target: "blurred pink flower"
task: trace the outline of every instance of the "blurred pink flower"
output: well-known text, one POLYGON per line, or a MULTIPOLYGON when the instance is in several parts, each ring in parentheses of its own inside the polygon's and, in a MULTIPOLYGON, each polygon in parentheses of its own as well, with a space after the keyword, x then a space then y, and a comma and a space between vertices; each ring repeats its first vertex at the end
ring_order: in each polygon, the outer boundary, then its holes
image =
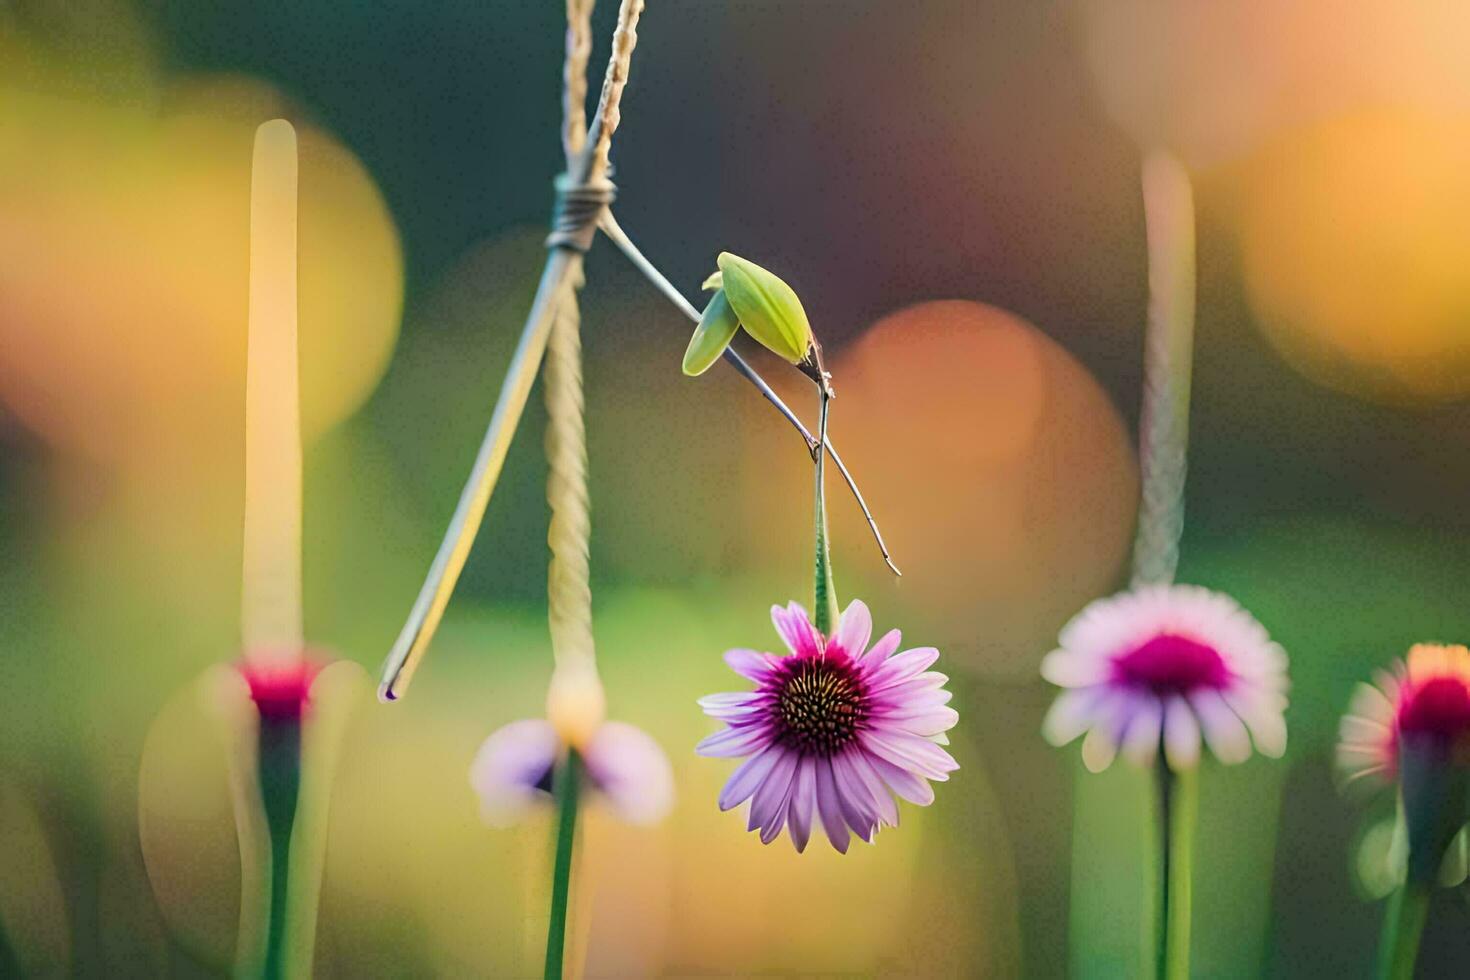
POLYGON ((1091 771, 1105 770, 1119 751, 1137 766, 1152 765, 1162 744, 1168 764, 1177 770, 1195 766, 1199 760, 1201 736, 1221 763, 1239 763, 1250 756, 1252 740, 1260 753, 1279 758, 1285 751, 1286 655, 1260 624, 1232 598, 1193 585, 1148 586, 1093 602, 1062 629, 1059 648, 1043 659, 1041 674, 1063 689, 1043 722, 1043 737, 1060 747, 1087 732, 1082 757, 1091 771))
POLYGON ((276 661, 262 658, 241 660, 236 666, 248 685, 250 695, 261 717, 273 720, 301 720, 310 706, 310 690, 317 676, 327 665, 322 661, 306 657, 293 656, 276 661))
MULTIPOLYGON (((566 749, 551 722, 540 718, 515 721, 494 732, 480 747, 470 768, 470 783, 481 800, 481 811, 486 822, 499 827, 512 824, 539 802, 551 803, 552 773, 566 749)), ((631 724, 603 721, 579 750, 591 787, 599 791, 620 817, 633 824, 652 824, 663 818, 670 811, 674 799, 672 769, 663 751, 651 737, 631 724)))
POLYGON ((1340 726, 1337 766, 1347 784, 1372 775, 1390 783, 1398 777, 1401 738, 1423 737, 1442 744, 1445 758, 1470 766, 1470 651, 1463 646, 1414 645, 1406 660, 1397 661, 1392 672, 1377 671, 1374 684, 1359 684, 1340 726))
POLYGON ((896 654, 901 633, 893 629, 869 649, 873 621, 864 602, 849 604, 832 636, 823 638, 799 604, 771 609, 776 629, 791 651, 788 656, 735 648, 724 655, 731 668, 758 685, 753 692, 714 694, 699 700, 706 713, 729 726, 699 743, 697 753, 715 757, 750 757, 734 771, 719 797, 719 807, 726 811, 751 798, 749 829, 760 829, 762 843, 771 843, 786 826, 797 851, 805 850, 814 820, 819 820, 834 849, 846 853, 850 831, 869 843, 881 825, 897 826, 899 813, 893 795, 924 806, 935 798, 928 780, 945 781, 958 764, 940 745, 949 743, 944 733, 958 722, 944 674, 927 670, 940 655, 935 648, 918 648, 896 654))

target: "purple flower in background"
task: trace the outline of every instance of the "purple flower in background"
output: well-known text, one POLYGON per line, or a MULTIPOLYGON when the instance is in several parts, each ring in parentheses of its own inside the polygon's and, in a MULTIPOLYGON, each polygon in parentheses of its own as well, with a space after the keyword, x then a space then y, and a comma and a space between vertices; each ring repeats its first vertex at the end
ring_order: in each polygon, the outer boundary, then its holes
POLYGON ((1091 603, 1062 629, 1059 648, 1045 657, 1040 670, 1047 680, 1064 688, 1043 721, 1043 737, 1059 747, 1086 733, 1082 760, 1094 772, 1107 768, 1118 752, 1139 766, 1152 765, 1162 744, 1168 764, 1175 769, 1190 768, 1199 761, 1201 736, 1221 763, 1244 762, 1253 744, 1264 756, 1279 757, 1285 752, 1286 656, 1260 623, 1230 597, 1194 585, 1148 586, 1091 603))
POLYGON ((928 780, 945 781, 958 764, 940 745, 949 744, 944 733, 958 722, 944 674, 927 670, 940 656, 935 648, 918 648, 899 653, 900 632, 892 629, 869 649, 873 621, 864 602, 849 604, 831 638, 821 636, 800 604, 772 608, 774 626, 792 653, 780 655, 737 648, 724 656, 731 669, 758 684, 753 692, 714 694, 698 701, 708 715, 725 722, 729 727, 703 740, 695 751, 713 757, 749 757, 732 773, 719 798, 720 809, 729 810, 750 798, 749 830, 760 829, 762 843, 771 843, 786 826, 797 851, 805 850, 814 823, 819 821, 835 850, 846 853, 851 832, 869 843, 880 826, 899 823, 895 796, 925 806, 935 798, 928 780))
MULTIPOLYGON (((480 798, 484 820, 500 827, 512 824, 538 803, 551 803, 552 771, 567 750, 551 722, 542 718, 515 721, 494 732, 479 748, 470 770, 470 783, 480 798)), ((619 722, 602 722, 579 750, 591 787, 600 792, 620 817, 633 824, 651 824, 663 818, 671 808, 674 799, 672 769, 663 751, 651 737, 634 726, 619 722)))

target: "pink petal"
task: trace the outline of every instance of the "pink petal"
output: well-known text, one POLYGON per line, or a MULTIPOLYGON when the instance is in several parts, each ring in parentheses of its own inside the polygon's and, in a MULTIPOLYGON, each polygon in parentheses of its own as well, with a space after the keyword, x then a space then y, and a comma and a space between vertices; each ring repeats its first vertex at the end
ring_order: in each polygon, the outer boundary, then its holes
POLYGON ((957 711, 946 706, 876 713, 873 719, 876 723, 915 735, 927 738, 944 733, 956 725, 959 718, 957 711))
POLYGON ((795 784, 794 779, 788 786, 785 794, 774 816, 768 824, 762 828, 759 836, 762 843, 768 845, 778 836, 786 823, 795 784))
POLYGON ((719 809, 723 811, 729 810, 743 802, 751 796, 769 774, 784 751, 780 746, 772 745, 744 762, 734 771, 722 790, 718 800, 719 809))
POLYGON ((583 753, 589 775, 621 817, 632 824, 650 824, 659 821, 672 809, 674 798, 673 772, 667 757, 656 741, 640 729, 622 722, 605 722, 594 734, 583 753))
POLYGON ((871 667, 876 667, 888 659, 898 648, 901 642, 901 631, 893 629, 880 638, 861 658, 863 662, 871 667))
POLYGON ((765 725, 758 724, 742 727, 731 727, 715 733, 702 740, 696 747, 696 753, 708 757, 723 757, 730 758, 748 755, 766 746, 771 738, 771 733, 765 725))
POLYGON ((697 702, 708 716, 721 720, 734 721, 753 719, 764 714, 768 707, 766 696, 758 693, 743 692, 715 694, 700 698, 697 702))
POLYGON ((871 753, 866 753, 865 759, 888 785, 897 796, 917 805, 926 806, 934 801, 934 793, 932 787, 922 778, 907 770, 871 753))
POLYGON ((842 614, 833 637, 833 643, 855 659, 863 655, 871 638, 873 624, 869 608, 860 600, 853 600, 842 614))
POLYGON ((1201 688, 1189 694, 1189 702, 1198 719, 1206 742, 1213 753, 1222 764, 1233 764, 1244 762, 1251 754, 1251 741, 1244 723, 1225 702, 1218 691, 1212 688, 1201 688))
POLYGON ((729 649, 724 655, 724 659, 728 666, 738 674, 758 683, 765 681, 768 677, 772 668, 773 655, 749 649, 729 649))
POLYGON ((842 815, 841 804, 829 759, 820 759, 816 764, 817 807, 823 827, 832 846, 841 853, 846 853, 849 845, 849 834, 842 815))
POLYGON ((471 765, 469 775, 471 785, 480 798, 482 816, 488 824, 503 826, 515 822, 536 799, 548 798, 537 787, 548 775, 560 751, 559 739, 549 722, 542 719, 514 721, 496 731, 482 743, 471 765))
POLYGON ((876 812, 875 804, 866 786, 847 764, 845 755, 835 755, 829 759, 843 817, 854 833, 865 842, 870 842, 879 822, 876 812))
POLYGON ((1200 748, 1200 730, 1195 716, 1181 696, 1171 696, 1166 703, 1164 711, 1163 741, 1166 757, 1170 766, 1180 770, 1191 768, 1198 763, 1200 748))
POLYGON ((1281 758, 1285 753, 1287 738, 1285 723, 1282 713, 1270 697, 1250 692, 1227 689, 1221 693, 1227 704, 1242 720, 1249 730, 1258 751, 1271 758, 1281 758))
POLYGON ((923 647, 909 650, 889 658, 870 672, 868 678, 873 688, 877 689, 910 679, 924 671, 934 663, 940 655, 938 649, 931 647, 923 647))
POLYGON ((862 737, 862 745, 870 753, 934 781, 946 781, 949 773, 959 767, 950 755, 937 745, 927 740, 897 732, 867 731, 862 737))
POLYGON ((789 809, 788 825, 793 844, 799 853, 804 850, 809 840, 812 823, 813 811, 816 804, 816 793, 814 760, 809 757, 801 760, 798 764, 789 809))
POLYGON ((1060 693, 1049 709, 1042 723, 1042 736, 1049 744, 1059 747, 1067 744, 1084 734, 1091 726, 1096 716, 1096 709, 1106 693, 1106 688, 1097 687, 1067 690, 1060 693))
POLYGON ((1120 748, 1125 760, 1143 768, 1152 765, 1156 757, 1161 737, 1163 709, 1157 699, 1149 699, 1138 707, 1124 734, 1120 748))
POLYGON ((821 650, 823 641, 813 626, 807 613, 799 604, 794 602, 784 609, 779 606, 773 606, 771 611, 772 619, 778 633, 791 651, 798 655, 814 655, 821 650))
POLYGON ((784 820, 786 803, 789 799, 797 758, 792 752, 781 752, 770 772, 757 788, 753 796, 747 829, 760 827, 769 828, 774 824, 775 832, 779 831, 784 820))
MULTIPOLYGON (((834 758, 834 766, 842 766, 860 783, 866 788, 870 805, 869 809, 880 821, 897 827, 899 818, 897 805, 887 787, 870 762, 867 754, 862 749, 852 748, 834 758)), ((841 767, 835 771, 841 774, 841 767)))
POLYGON ((1042 660, 1040 672, 1044 679, 1057 686, 1070 688, 1087 686, 1107 680, 1111 667, 1107 658, 1093 657, 1065 650, 1055 650, 1042 660))
POLYGON ((1103 726, 1091 728, 1084 740, 1081 754, 1085 766, 1090 772, 1099 773, 1107 769, 1115 758, 1117 750, 1116 742, 1103 726))

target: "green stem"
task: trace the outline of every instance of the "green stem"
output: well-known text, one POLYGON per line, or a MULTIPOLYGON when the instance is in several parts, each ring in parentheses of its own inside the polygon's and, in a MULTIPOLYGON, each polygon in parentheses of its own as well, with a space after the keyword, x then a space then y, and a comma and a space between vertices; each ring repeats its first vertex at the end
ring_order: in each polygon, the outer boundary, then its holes
POLYGON ((270 842, 270 860, 266 949, 261 975, 269 980, 285 977, 288 959, 289 904, 288 900, 291 845, 299 799, 301 779, 301 726, 299 718, 277 719, 262 717, 259 730, 259 779, 270 842))
POLYGON ((1159 957, 1159 975, 1166 980, 1188 980, 1190 973, 1190 942, 1192 903, 1192 875, 1194 842, 1198 811, 1198 771, 1194 769, 1174 771, 1162 759, 1158 765, 1163 865, 1161 881, 1160 917, 1163 929, 1159 957))
POLYGON ((1377 977, 1381 980, 1411 980, 1427 915, 1430 892, 1429 885, 1409 882, 1397 890, 1390 899, 1386 910, 1379 954, 1377 977))
MULTIPOLYGON (((828 522, 825 497, 824 474, 826 453, 815 451, 815 542, 814 625, 823 636, 831 635, 838 617, 838 605, 832 573, 828 522)), ((825 445, 831 395, 822 385, 817 446, 825 445)))
POLYGON ((563 766, 559 766, 555 779, 554 793, 558 807, 557 836, 553 867, 552 895, 544 977, 548 980, 560 980, 563 974, 568 903, 581 771, 581 762, 575 750, 570 750, 563 766))

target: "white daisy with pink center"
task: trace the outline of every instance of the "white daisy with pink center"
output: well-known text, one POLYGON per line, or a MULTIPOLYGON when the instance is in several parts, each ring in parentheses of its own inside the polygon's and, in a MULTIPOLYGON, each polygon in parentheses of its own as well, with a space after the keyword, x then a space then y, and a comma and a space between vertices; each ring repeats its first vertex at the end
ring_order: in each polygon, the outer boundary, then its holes
POLYGON ((1062 629, 1059 647, 1044 659, 1040 671, 1047 680, 1064 688, 1045 718, 1042 735, 1052 744, 1062 746, 1084 735, 1083 761, 1092 772, 1106 769, 1118 754, 1138 766, 1152 766, 1161 747, 1169 766, 1177 771, 1197 765, 1202 741, 1223 764, 1244 762, 1254 749, 1269 757, 1281 757, 1286 747, 1287 657, 1255 618, 1228 596, 1193 585, 1145 586, 1091 603, 1062 629))

